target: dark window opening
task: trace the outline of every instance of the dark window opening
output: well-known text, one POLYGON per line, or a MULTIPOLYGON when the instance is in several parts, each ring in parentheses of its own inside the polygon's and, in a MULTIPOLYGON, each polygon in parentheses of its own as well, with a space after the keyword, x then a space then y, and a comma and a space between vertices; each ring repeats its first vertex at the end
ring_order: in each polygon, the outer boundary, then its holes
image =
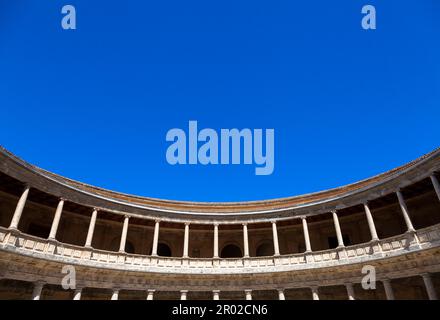
POLYGON ((32 223, 30 223, 27 230, 27 234, 42 238, 46 238, 48 237, 50 232, 50 228, 49 226, 32 223))
MULTIPOLYGON (((333 249, 338 247, 338 241, 336 236, 332 237, 328 237, 328 241, 329 249, 333 249)), ((345 235, 343 235, 343 237, 344 245, 347 246, 351 245, 351 242, 349 236, 345 235)))
POLYGON ((229 244, 224 247, 221 252, 221 258, 234 258, 243 257, 242 251, 241 250, 238 246, 231 244, 229 244))

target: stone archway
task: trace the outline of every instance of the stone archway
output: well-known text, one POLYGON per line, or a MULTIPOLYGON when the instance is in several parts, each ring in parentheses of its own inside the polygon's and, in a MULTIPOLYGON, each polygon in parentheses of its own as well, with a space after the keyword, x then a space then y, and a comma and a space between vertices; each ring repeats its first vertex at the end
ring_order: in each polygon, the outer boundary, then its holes
POLYGON ((240 258, 244 256, 240 247, 234 244, 226 244, 221 251, 220 257, 223 258, 240 258))
POLYGON ((257 246, 256 252, 256 256, 270 256, 274 255, 274 249, 273 244, 269 241, 265 241, 263 242, 257 246))

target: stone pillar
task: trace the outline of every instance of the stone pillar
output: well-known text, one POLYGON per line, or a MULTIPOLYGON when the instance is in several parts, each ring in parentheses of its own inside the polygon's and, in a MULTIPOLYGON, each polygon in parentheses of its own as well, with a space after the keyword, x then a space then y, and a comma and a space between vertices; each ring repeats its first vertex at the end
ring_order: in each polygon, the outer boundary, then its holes
POLYGON ((372 240, 372 241, 376 241, 379 240, 376 229, 375 225, 371 212, 367 203, 364 203, 364 208, 366 215, 367 220, 372 240))
POLYGON ((344 244, 343 239, 339 222, 336 210, 333 210, 332 212, 334 224, 336 232, 338 243, 338 247, 344 247, 344 244))
POLYGON ((97 216, 97 209, 93 209, 95 210, 93 211, 89 225, 89 227, 86 240, 85 247, 91 248, 93 237, 95 227, 97 216))
POLYGON ((119 252, 122 253, 126 252, 125 251, 126 241, 128 230, 129 218, 131 218, 127 215, 125 215, 124 220, 122 232, 121 236, 119 252))
POLYGON ((159 226, 160 222, 157 220, 156 219, 155 224, 153 239, 152 254, 152 256, 157 256, 158 241, 159 237, 159 226))
POLYGON ((181 296, 180 300, 187 300, 187 296, 188 290, 180 290, 181 296))
POLYGON ((271 223, 272 223, 273 238, 274 250, 274 255, 276 256, 280 255, 279 247, 278 236, 277 230, 276 221, 272 221, 271 223))
POLYGON ((312 295, 313 300, 319 300, 318 287, 314 286, 316 287, 311 287, 312 295))
POLYGON ((211 291, 213 292, 213 300, 219 300, 219 296, 220 290, 215 290, 211 291))
POLYGON ((252 290, 248 289, 246 290, 245 291, 245 299, 248 300, 252 300, 252 290))
POLYGON ((32 300, 40 300, 42 291, 44 284, 44 282, 43 282, 37 281, 39 282, 34 283, 34 287, 32 295, 32 300))
POLYGON ((382 282, 384 286, 385 291, 387 299, 388 300, 395 300, 395 298, 393 290, 391 285, 391 281, 388 279, 383 279, 382 282))
POLYGON ((433 173, 430 177, 436 193, 439 200, 440 202, 440 185, 438 180, 434 174, 433 173))
POLYGON ((50 232, 48 239, 53 240, 55 240, 59 224, 61 217, 62 212, 64 203, 64 199, 60 199, 60 200, 57 206, 52 224, 50 232))
POLYGON ((76 288, 74 292, 74 295, 73 300, 81 300, 82 288, 76 288))
POLYGON ((396 193, 398 198, 399 203, 407 228, 407 232, 415 232, 415 230, 412 224, 408 211, 408 209, 405 202, 402 194, 400 190, 399 189, 396 193))
POLYGON ((284 290, 283 289, 279 289, 277 290, 278 292, 278 296, 279 300, 285 300, 284 290))
POLYGON ((312 251, 311 248, 311 244, 310 239, 306 217, 301 217, 302 221, 304 237, 306 249, 306 251, 304 252, 308 253, 312 251))
POLYGON ((426 273, 424 274, 422 274, 423 279, 426 289, 429 299, 430 300, 438 300, 438 298, 433 284, 431 278, 430 274, 426 273))
POLYGON ((250 257, 249 256, 249 249, 248 236, 248 232, 247 225, 245 222, 243 225, 243 231, 244 249, 244 258, 250 257))
POLYGON ((111 300, 118 300, 119 298, 119 289, 114 289, 112 293, 111 300))
POLYGON ((30 186, 26 186, 16 206, 16 208, 12 219, 9 228, 10 229, 18 230, 18 227, 23 210, 25 206, 28 195, 30 190, 30 186))
POLYGON ((189 253, 189 223, 185 223, 184 240, 183 257, 184 258, 188 258, 189 256, 188 251, 189 253))
POLYGON ((213 254, 213 258, 219 258, 218 247, 218 223, 214 224, 214 241, 213 254))
POLYGON ((146 300, 150 300, 149 301, 153 300, 154 296, 155 289, 154 291, 154 289, 148 289, 147 292, 147 296, 146 300))
POLYGON ((353 285, 352 283, 347 283, 345 284, 348 296, 348 300, 355 300, 354 290, 353 285))

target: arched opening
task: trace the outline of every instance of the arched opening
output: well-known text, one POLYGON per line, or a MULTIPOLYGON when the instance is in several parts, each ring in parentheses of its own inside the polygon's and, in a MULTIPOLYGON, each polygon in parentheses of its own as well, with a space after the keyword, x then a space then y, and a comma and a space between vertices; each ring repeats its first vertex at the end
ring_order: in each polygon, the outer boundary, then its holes
POLYGON ((274 248, 272 243, 268 242, 264 242, 257 247, 256 252, 256 256, 270 256, 274 255, 274 248))
POLYGON ((172 255, 172 253, 170 247, 166 244, 162 243, 158 243, 157 252, 158 256, 171 257, 172 255))
MULTIPOLYGON (((111 241, 111 247, 110 245, 111 251, 117 252, 119 249, 120 243, 120 239, 118 236, 111 241)), ((124 251, 127 253, 134 254, 135 252, 135 248, 133 244, 133 243, 128 240, 126 240, 125 249, 124 251)))
POLYGON ((221 258, 232 258, 243 257, 243 255, 241 249, 237 246, 233 244, 229 244, 224 247, 223 248, 221 251, 221 258))
POLYGON ((135 249, 133 244, 129 241, 126 241, 125 250, 126 253, 134 254, 135 253, 135 249))

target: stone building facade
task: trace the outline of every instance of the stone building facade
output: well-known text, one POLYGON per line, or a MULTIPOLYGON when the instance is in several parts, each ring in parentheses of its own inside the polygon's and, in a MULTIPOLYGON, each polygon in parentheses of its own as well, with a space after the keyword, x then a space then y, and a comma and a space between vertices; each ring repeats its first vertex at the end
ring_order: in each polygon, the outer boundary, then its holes
POLYGON ((230 203, 205 203, 172 201, 132 196, 95 187, 62 177, 33 166, 1 148, 0 153, 0 299, 285 299, 437 299, 440 289, 440 149, 436 150, 410 163, 375 177, 335 189, 299 196, 273 200, 230 203), (67 290, 62 287, 65 266, 74 266, 76 286, 67 290), (375 276, 374 285, 367 288, 361 282, 367 276, 375 276))

